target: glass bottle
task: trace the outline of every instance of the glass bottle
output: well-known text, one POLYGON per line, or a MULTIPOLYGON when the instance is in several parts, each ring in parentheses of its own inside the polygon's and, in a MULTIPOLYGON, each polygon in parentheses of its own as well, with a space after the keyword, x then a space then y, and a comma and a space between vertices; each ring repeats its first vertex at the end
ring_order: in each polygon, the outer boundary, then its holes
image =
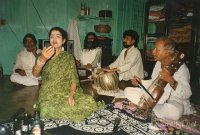
POLYGON ((17 118, 14 119, 13 128, 13 134, 16 135, 22 135, 21 126, 21 120, 17 118))
POLYGON ((85 15, 85 2, 84 4, 82 3, 81 2, 81 7, 80 14, 81 16, 85 15))
POLYGON ((40 120, 40 114, 38 110, 35 110, 34 121, 33 119, 32 130, 32 135, 42 135, 43 134, 43 130, 44 124, 42 120, 40 120))
POLYGON ((91 8, 87 7, 85 9, 85 15, 88 16, 90 15, 90 9, 91 8))
POLYGON ((23 119, 22 122, 22 129, 23 135, 29 135, 30 133, 31 127, 31 123, 28 113, 24 113, 23 119))

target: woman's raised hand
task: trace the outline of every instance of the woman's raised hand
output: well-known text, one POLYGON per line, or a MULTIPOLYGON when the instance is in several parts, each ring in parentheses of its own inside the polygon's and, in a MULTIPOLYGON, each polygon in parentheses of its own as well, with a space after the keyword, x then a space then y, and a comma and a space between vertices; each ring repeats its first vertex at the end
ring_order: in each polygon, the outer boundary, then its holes
POLYGON ((42 51, 42 56, 46 58, 47 60, 51 58, 55 53, 55 48, 51 46, 47 47, 49 48, 44 47, 44 49, 42 51))

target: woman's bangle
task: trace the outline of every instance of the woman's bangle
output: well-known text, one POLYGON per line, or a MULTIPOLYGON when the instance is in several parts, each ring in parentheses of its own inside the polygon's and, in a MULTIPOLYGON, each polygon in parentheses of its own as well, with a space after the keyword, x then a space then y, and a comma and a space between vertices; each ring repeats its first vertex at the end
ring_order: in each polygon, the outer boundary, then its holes
POLYGON ((39 58, 38 56, 37 65, 41 66, 45 66, 44 65, 46 62, 46 60, 42 60, 44 59, 40 56, 39 58))
POLYGON ((42 53, 40 57, 42 60, 42 61, 46 62, 47 59, 42 53))
POLYGON ((36 71, 39 71, 41 69, 37 67, 36 68, 36 64, 33 69, 36 71))

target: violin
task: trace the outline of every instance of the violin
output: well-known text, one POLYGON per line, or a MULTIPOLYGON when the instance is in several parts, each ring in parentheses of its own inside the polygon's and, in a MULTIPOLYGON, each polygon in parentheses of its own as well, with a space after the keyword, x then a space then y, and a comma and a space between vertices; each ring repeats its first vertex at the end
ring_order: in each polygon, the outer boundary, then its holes
MULTIPOLYGON (((140 100, 139 105, 140 108, 145 109, 145 110, 149 108, 153 109, 154 107, 157 103, 161 97, 164 92, 164 89, 168 82, 167 82, 163 80, 158 76, 152 83, 149 87, 148 89, 144 89, 146 88, 139 82, 138 82, 140 87, 141 87, 145 90, 147 94, 143 95, 142 96, 142 100, 140 100)), ((171 64, 165 67, 169 73, 173 76, 173 75, 180 67, 183 63, 185 61, 186 57, 184 53, 176 51, 174 59, 171 64)))

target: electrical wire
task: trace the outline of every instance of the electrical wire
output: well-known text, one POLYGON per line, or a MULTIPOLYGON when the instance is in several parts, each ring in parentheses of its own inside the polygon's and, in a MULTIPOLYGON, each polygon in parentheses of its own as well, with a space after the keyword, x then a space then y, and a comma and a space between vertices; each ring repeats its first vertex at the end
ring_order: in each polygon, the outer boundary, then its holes
POLYGON ((34 0, 31 0, 31 2, 40 20, 42 24, 48 33, 48 30, 45 25, 39 13, 39 12, 36 7, 33 1, 34 0))
POLYGON ((7 20, 6 22, 9 28, 17 40, 20 44, 23 44, 21 40, 17 37, 17 35, 13 30, 9 23, 8 22, 7 20))

